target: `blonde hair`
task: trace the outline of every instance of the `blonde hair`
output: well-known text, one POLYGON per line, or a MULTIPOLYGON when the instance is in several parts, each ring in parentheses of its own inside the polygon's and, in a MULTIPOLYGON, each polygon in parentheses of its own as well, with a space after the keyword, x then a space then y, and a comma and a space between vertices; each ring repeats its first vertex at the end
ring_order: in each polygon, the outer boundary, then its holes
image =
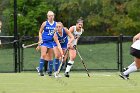
POLYGON ((47 15, 54 15, 54 12, 53 11, 49 11, 48 10, 47 15))

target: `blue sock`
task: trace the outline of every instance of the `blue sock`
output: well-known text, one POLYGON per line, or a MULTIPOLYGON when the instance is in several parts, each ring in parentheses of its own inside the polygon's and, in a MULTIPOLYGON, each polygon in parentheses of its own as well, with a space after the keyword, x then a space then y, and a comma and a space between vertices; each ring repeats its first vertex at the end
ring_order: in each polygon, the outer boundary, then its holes
POLYGON ((39 71, 42 71, 44 66, 44 59, 40 59, 39 67, 39 71))
POLYGON ((49 72, 52 72, 53 70, 53 61, 51 60, 48 61, 49 65, 49 72))
POLYGON ((59 67, 60 63, 59 64, 59 59, 54 59, 55 67, 55 71, 57 71, 59 67))

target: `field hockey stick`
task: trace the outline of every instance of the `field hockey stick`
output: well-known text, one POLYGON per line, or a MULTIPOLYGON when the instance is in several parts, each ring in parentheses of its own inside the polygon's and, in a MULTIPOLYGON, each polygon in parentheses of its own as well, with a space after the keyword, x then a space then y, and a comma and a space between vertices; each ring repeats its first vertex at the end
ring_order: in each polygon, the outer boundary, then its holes
POLYGON ((62 61, 59 66, 57 73, 57 76, 60 72, 61 68, 64 61, 64 59, 68 51, 68 49, 66 49, 66 51, 64 55, 65 56, 61 58, 63 59, 60 61, 62 61))
POLYGON ((90 77, 88 70, 83 60, 83 59, 80 54, 77 48, 76 47, 75 45, 74 47, 79 56, 84 67, 87 73, 88 77, 90 77))
POLYGON ((25 48, 31 47, 39 44, 37 43, 32 43, 34 44, 30 44, 28 45, 22 44, 22 47, 25 48))

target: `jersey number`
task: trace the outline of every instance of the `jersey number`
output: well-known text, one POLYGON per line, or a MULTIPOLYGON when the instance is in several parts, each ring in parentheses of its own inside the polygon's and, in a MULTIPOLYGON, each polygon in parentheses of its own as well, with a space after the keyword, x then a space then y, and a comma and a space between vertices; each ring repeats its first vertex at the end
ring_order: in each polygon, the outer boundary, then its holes
POLYGON ((49 30, 49 34, 47 35, 53 35, 54 34, 54 30, 49 30))
POLYGON ((77 35, 75 35, 74 38, 75 39, 79 38, 79 36, 77 35))

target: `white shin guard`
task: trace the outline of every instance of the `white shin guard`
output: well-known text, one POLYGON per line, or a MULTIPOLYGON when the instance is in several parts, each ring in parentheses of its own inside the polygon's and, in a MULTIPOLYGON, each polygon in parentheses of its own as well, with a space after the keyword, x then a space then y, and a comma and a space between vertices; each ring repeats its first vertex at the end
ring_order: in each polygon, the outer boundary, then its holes
POLYGON ((74 63, 74 61, 69 60, 68 64, 67 65, 65 73, 66 72, 70 72, 71 69, 74 63))
POLYGON ((136 65, 134 65, 130 67, 125 71, 122 73, 125 75, 127 75, 133 72, 137 71, 137 69, 136 65))

